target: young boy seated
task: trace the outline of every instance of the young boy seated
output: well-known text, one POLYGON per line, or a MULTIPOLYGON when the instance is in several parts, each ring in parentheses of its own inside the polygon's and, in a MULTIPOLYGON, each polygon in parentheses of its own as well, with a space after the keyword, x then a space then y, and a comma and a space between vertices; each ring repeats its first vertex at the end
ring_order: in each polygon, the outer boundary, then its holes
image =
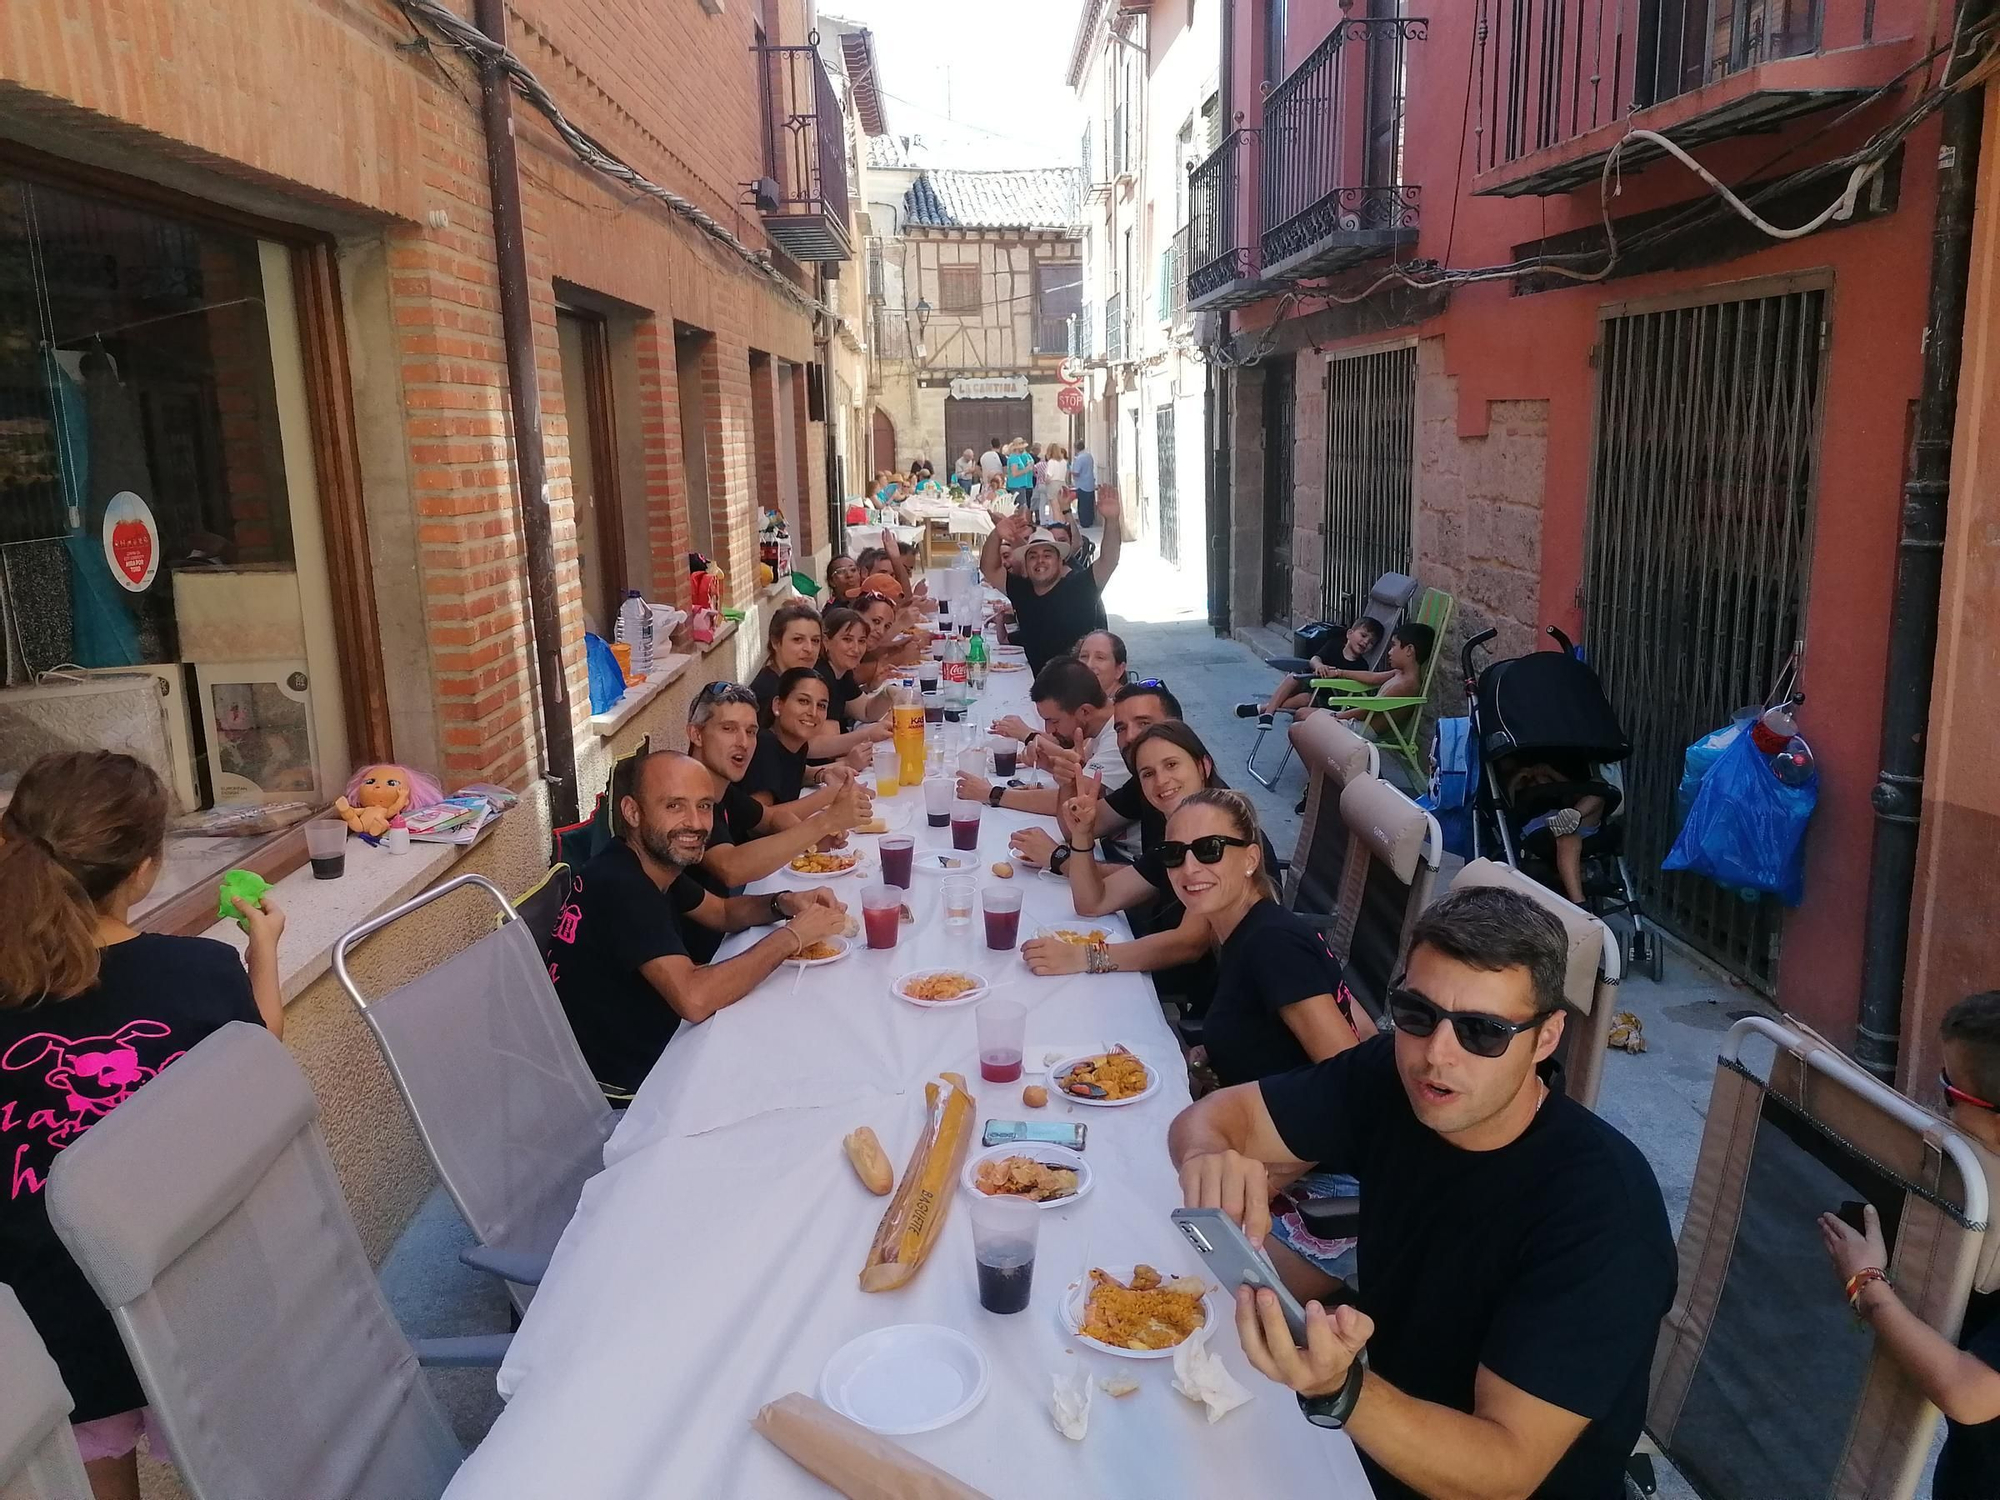
MULTIPOLYGON (((1329 675, 1376 686, 1375 696, 1386 698, 1418 697, 1422 690, 1424 667, 1435 645, 1435 633, 1432 627, 1419 623, 1405 623, 1393 631, 1387 657, 1388 672, 1339 671, 1329 675)), ((1358 733, 1373 739, 1387 726, 1385 712, 1360 708, 1340 709, 1335 698, 1330 706, 1338 718, 1355 726, 1358 733)))
MULTIPOLYGON (((1933 1500, 1968 1500, 2000 1494, 2000 1296, 1974 1294, 1955 1345, 1901 1300, 1888 1274, 1889 1256, 1876 1207, 1866 1203, 1859 1232, 1837 1212, 1821 1213, 1817 1226, 1856 1317, 1870 1328, 1883 1356, 1900 1367, 1947 1420, 1947 1433, 1932 1481, 1933 1500)), ((1943 1066, 1940 1078, 1950 1122, 1988 1151, 2000 1151, 2000 1004, 2000 992, 1985 992, 1962 999, 1946 1013, 1941 1028, 1943 1066)))
POLYGON ((1367 660, 1381 637, 1382 625, 1373 619, 1362 616, 1347 626, 1343 636, 1343 655, 1337 662, 1329 663, 1316 656, 1311 659, 1311 673, 1307 676, 1287 675, 1264 701, 1250 700, 1237 704, 1235 711, 1238 717, 1267 719, 1278 711, 1300 712, 1313 706, 1312 679, 1339 676, 1370 683, 1386 683, 1393 674, 1389 671, 1371 672, 1367 660))

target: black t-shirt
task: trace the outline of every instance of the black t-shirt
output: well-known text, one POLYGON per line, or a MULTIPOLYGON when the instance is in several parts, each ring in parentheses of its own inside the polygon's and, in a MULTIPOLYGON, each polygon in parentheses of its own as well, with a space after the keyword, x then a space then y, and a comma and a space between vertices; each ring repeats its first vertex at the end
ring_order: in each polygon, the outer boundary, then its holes
POLYGON ((796 751, 788 750, 774 729, 766 729, 759 732, 752 757, 740 787, 746 794, 769 793, 778 805, 797 800, 803 786, 807 768, 808 754, 805 745, 796 751))
POLYGON ((850 732, 855 725, 848 704, 864 693, 851 671, 837 674, 823 660, 816 669, 827 685, 829 697, 827 713, 828 721, 837 724, 842 733, 850 732))
POLYGON ((664 891, 654 884, 629 846, 620 840, 591 860, 576 874, 571 897, 578 919, 557 926, 550 972, 586 1063, 606 1092, 635 1092, 679 1025, 680 1017, 639 970, 654 958, 689 953, 685 931, 694 925, 688 916, 706 895, 702 887, 684 873, 664 891))
MULTIPOLYGON (((1934 1473, 1931 1492, 1933 1500, 1990 1500, 2000 1493, 2000 1418, 1977 1424, 1961 1424, 1947 1419, 1947 1436, 1934 1473)), ((1968 1307, 1959 1346, 1989 1366, 2000 1370, 2000 1295, 1974 1295, 1968 1307)))
MULTIPOLYGON (((1299 1158, 1360 1179, 1362 1200, 1357 1271, 1359 1306, 1372 1318, 1371 1370, 1409 1396, 1470 1412, 1478 1366, 1590 1423, 1534 1494, 1540 1500, 1614 1500, 1623 1493, 1623 1466, 1640 1431, 1656 1334, 1676 1290, 1676 1253, 1660 1191, 1650 1167, 1629 1140, 1586 1108, 1552 1089, 1527 1131, 1506 1147, 1486 1152, 1461 1151, 1417 1120, 1396 1071, 1392 1036, 1381 1036, 1309 1067, 1261 1081, 1262 1096, 1287 1149, 1299 1158)), ((1362 1454, 1377 1500, 1415 1495, 1362 1454)))
MULTIPOLYGON (((711 848, 721 845, 746 843, 757 837, 768 810, 751 795, 748 768, 742 781, 729 783, 716 800, 708 844, 711 848)), ((760 734, 759 742, 766 737, 760 734)))
POLYGON ((1319 994, 1338 995, 1339 969, 1314 924, 1266 899, 1255 904, 1220 946, 1214 998, 1205 1019, 1202 1039, 1210 1065, 1223 1085, 1246 1083, 1308 1065, 1312 1061, 1282 1016, 1284 1008, 1319 994))
POLYGON ((748 685, 758 701, 761 719, 768 720, 782 674, 767 665, 757 673, 748 685))
POLYGON ((1031 671, 1038 675, 1049 660, 1072 650, 1084 635, 1109 626, 1096 580, 1088 568, 1066 570, 1047 594, 1037 594, 1033 584, 1021 574, 1008 573, 1005 588, 1015 612, 1017 642, 1024 648, 1031 671))
POLYGON ((103 949, 96 986, 73 999, 0 1009, 0 1234, 0 1280, 14 1289, 49 1350, 75 1403, 71 1421, 94 1420, 144 1406, 145 1398, 109 1315, 48 1222, 44 1186, 55 1155, 191 1047, 231 1021, 261 1022, 242 961, 230 946, 208 939, 143 933, 103 949))

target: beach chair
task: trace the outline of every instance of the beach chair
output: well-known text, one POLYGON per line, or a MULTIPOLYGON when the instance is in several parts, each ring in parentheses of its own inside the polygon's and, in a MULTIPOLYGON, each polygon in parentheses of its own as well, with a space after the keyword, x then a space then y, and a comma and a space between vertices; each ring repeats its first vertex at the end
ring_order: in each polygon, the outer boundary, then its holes
POLYGON ((1561 923, 1569 946, 1563 997, 1567 1008, 1564 1035, 1554 1057, 1561 1065, 1562 1092, 1587 1107, 1595 1108, 1623 971, 1623 943, 1606 923, 1512 867, 1495 860, 1479 859, 1466 864, 1453 879, 1452 890, 1479 885, 1506 889, 1531 897, 1561 923))
POLYGON ((1334 909, 1347 860, 1348 832, 1339 814, 1339 799, 1347 784, 1358 777, 1379 775, 1379 750, 1331 715, 1318 714, 1294 721, 1288 734, 1308 777, 1303 819, 1292 859, 1284 873, 1282 900, 1289 909, 1307 913, 1329 913, 1334 909))
POLYGON ((616 1118, 580 1054, 535 936, 496 886, 470 873, 447 881, 346 933, 333 947, 333 972, 373 1033, 437 1173, 477 1242, 460 1253, 464 1263, 504 1278, 517 1309, 524 1311, 587 1179, 602 1167, 602 1149, 616 1118), (376 998, 365 996, 349 965, 355 945, 460 890, 480 891, 499 911, 499 924, 429 971, 376 998))
POLYGON ((464 1455, 419 1366, 497 1366, 509 1336, 409 1341, 396 1324, 350 1217, 318 1124, 318 1105, 302 1071, 281 1043, 259 1026, 236 1021, 198 1043, 55 1157, 45 1191, 50 1222, 111 1315, 187 1489, 196 1500, 238 1500, 250 1496, 342 1497, 346 1500, 428 1500, 442 1493, 464 1455))
POLYGON ((1378 777, 1362 776, 1350 781, 1340 795, 1340 817, 1348 836, 1348 853, 1332 915, 1324 930, 1331 953, 1344 967, 1345 985, 1380 1026, 1388 989, 1400 970, 1417 917, 1432 899, 1442 858, 1442 835, 1435 817, 1390 783, 1378 777))
POLYGON ((1863 1200, 1876 1206, 1890 1250, 1888 1270, 1903 1303, 1947 1338, 1956 1338, 1970 1293, 1999 1285, 2000 1240, 1987 1229, 1996 1161, 1945 1121, 1873 1078, 1824 1040, 1793 1023, 1750 1015, 1729 1030, 1718 1062, 1679 1248, 1679 1288, 1656 1349, 1646 1426, 1655 1441, 1698 1492, 1712 1500, 1808 1495, 1836 1500, 1908 1500, 1919 1484, 1938 1414, 1851 1313, 1821 1243, 1816 1216, 1863 1200))
MULTIPOLYGON (((1390 633, 1400 624, 1417 591, 1417 582, 1406 574, 1386 573, 1376 580, 1359 618, 1371 619, 1381 626, 1381 632, 1367 659, 1370 670, 1378 670, 1386 654, 1390 633)), ((1247 773, 1267 788, 1274 788, 1297 746, 1288 736, 1285 749, 1274 771, 1267 777, 1257 766, 1258 754, 1279 716, 1298 723, 1293 710, 1281 710, 1268 721, 1260 721, 1246 764, 1247 773)), ((1312 670, 1310 656, 1267 658, 1267 666, 1293 676, 1304 676, 1312 670)))
POLYGON ((0 1284, 0 1370, 6 1373, 0 1381, 0 1495, 9 1500, 91 1500, 92 1492, 69 1420, 74 1405, 54 1362, 12 1290, 0 1284))
POLYGON ((1440 659, 1447 654, 1447 634, 1454 606, 1453 596, 1438 589, 1427 589, 1413 620, 1429 626, 1435 633, 1433 649, 1425 664, 1419 693, 1406 697, 1383 697, 1363 685, 1336 678, 1313 680, 1312 688, 1332 694, 1331 706, 1338 710, 1363 710, 1375 715, 1376 735, 1411 769, 1413 787, 1420 790, 1428 784, 1429 772, 1420 742, 1421 722, 1440 659))
MULTIPOLYGON (((567 863, 557 863, 551 867, 535 885, 511 902, 514 911, 526 925, 545 963, 552 961, 554 934, 569 904, 574 885, 572 868, 567 863)), ((496 927, 509 920, 504 913, 495 918, 496 927)))

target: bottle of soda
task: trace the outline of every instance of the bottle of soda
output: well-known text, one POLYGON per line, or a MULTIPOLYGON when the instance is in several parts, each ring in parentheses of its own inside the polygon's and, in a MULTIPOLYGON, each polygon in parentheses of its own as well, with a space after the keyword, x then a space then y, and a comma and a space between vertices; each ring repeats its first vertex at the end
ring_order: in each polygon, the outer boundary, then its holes
POLYGON ((964 642, 954 636, 948 640, 942 670, 943 683, 942 690, 946 696, 964 699, 967 680, 967 663, 964 642))
POLYGON ((976 693, 983 692, 987 682, 989 663, 983 633, 975 632, 967 640, 966 657, 967 680, 971 691, 976 693))

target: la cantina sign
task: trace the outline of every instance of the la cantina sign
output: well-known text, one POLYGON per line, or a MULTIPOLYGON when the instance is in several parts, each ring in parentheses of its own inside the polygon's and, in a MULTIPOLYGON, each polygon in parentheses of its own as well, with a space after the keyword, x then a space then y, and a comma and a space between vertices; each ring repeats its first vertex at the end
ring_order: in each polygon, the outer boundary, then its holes
POLYGON ((153 512, 143 499, 131 491, 121 491, 112 497, 106 509, 103 521, 102 540, 107 562, 116 581, 130 592, 144 592, 153 582, 158 571, 160 549, 158 528, 153 512))

